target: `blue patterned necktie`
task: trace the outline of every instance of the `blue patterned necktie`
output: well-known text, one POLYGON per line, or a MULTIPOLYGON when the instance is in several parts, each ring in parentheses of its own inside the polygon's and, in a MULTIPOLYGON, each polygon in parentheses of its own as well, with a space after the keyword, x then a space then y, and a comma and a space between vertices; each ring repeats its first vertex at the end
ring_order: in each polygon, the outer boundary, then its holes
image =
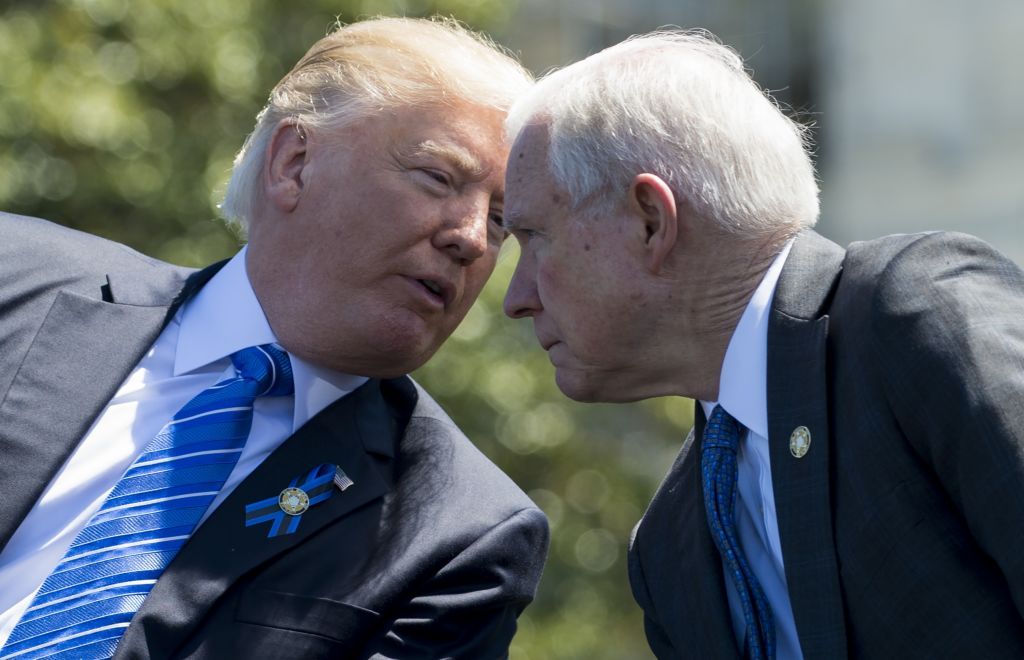
POLYGON ((771 610, 764 592, 743 553, 738 540, 734 515, 738 469, 737 462, 740 428, 736 420, 720 406, 716 406, 707 422, 702 441, 702 476, 705 506, 709 526, 715 543, 731 576, 740 600, 745 622, 745 656, 751 660, 771 660, 775 658, 775 634, 771 610))
POLYGON ((165 568, 189 538, 235 466, 251 429, 254 402, 257 397, 289 395, 293 390, 291 367, 287 354, 271 344, 244 349, 231 356, 237 375, 218 382, 187 402, 159 432, 121 478, 92 519, 76 537, 62 560, 43 584, 0 652, 1 659, 28 660, 38 658, 110 658, 130 621, 165 568))

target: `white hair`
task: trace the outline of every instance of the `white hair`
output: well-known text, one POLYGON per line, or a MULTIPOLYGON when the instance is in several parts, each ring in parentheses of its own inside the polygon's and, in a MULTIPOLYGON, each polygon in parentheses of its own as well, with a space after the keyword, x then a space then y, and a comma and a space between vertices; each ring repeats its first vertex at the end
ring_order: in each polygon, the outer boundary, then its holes
POLYGON ((529 123, 548 126, 550 175, 567 191, 575 209, 600 210, 622 203, 634 175, 646 171, 664 179, 680 203, 728 231, 791 234, 815 224, 819 211, 818 192, 806 128, 786 117, 745 71, 741 57, 703 31, 664 30, 631 38, 572 65, 548 74, 513 105, 505 126, 513 138, 529 123))
POLYGON ((304 126, 337 130, 390 108, 452 104, 462 102, 504 110, 532 84, 532 75, 511 56, 483 34, 472 32, 453 19, 376 18, 340 27, 317 42, 273 89, 267 104, 257 116, 256 126, 237 154, 221 209, 226 218, 246 230, 259 196, 259 182, 269 141, 279 123, 286 118, 294 120, 299 131, 304 126))

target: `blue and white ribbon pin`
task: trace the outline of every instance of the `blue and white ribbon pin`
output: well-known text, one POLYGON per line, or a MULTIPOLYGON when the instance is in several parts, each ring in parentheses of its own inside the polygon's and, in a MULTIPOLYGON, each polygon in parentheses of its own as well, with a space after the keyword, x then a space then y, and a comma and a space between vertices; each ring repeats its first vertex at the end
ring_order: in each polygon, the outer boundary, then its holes
POLYGON ((267 522, 271 523, 267 538, 294 533, 297 529, 303 513, 310 507, 325 501, 333 495, 335 482, 339 473, 344 477, 344 472, 334 464, 322 464, 312 469, 300 484, 300 477, 293 478, 288 487, 275 496, 246 505, 245 512, 245 526, 248 527, 267 522))

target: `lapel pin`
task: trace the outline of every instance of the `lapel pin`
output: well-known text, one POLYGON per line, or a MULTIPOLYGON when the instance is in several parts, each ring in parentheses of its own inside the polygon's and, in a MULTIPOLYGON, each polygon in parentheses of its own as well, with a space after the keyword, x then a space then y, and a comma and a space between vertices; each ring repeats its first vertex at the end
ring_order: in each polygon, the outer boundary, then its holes
POLYGON ((808 453, 811 442, 811 435, 809 429, 805 426, 799 426, 791 432, 790 441, 790 453, 796 458, 802 458, 808 453))
POLYGON ((307 510, 309 505, 309 498, 306 492, 300 488, 294 487, 290 487, 283 490, 278 498, 278 504, 280 509, 285 513, 292 516, 299 516, 307 510))
POLYGON ((334 464, 323 464, 311 469, 300 483, 301 477, 295 477, 288 486, 275 496, 246 505, 245 510, 245 526, 248 527, 267 522, 271 523, 267 538, 294 533, 297 529, 303 513, 310 507, 325 501, 330 498, 333 493, 332 483, 337 483, 339 469, 334 464))
POLYGON ((335 470, 333 482, 338 488, 342 492, 354 484, 353 480, 348 477, 339 465, 335 470))

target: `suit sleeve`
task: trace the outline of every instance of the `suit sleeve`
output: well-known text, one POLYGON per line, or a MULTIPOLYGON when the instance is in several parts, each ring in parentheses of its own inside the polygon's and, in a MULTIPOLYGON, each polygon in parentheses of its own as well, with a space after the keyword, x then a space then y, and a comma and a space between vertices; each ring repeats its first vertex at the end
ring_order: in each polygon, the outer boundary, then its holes
POLYGON ((516 630, 516 619, 535 594, 546 556, 549 535, 546 517, 537 508, 520 510, 496 526, 456 555, 424 584, 419 591, 391 621, 387 630, 365 650, 361 657, 377 660, 392 659, 411 660, 422 659, 461 658, 486 660, 507 657, 509 645, 516 630))
POLYGON ((907 246, 889 265, 879 279, 875 304, 874 340, 888 401, 911 446, 933 471, 976 543, 995 562, 1010 588, 1019 613, 1024 613, 1024 457, 1024 274, 1021 269, 980 241, 963 235, 931 234, 907 246))

